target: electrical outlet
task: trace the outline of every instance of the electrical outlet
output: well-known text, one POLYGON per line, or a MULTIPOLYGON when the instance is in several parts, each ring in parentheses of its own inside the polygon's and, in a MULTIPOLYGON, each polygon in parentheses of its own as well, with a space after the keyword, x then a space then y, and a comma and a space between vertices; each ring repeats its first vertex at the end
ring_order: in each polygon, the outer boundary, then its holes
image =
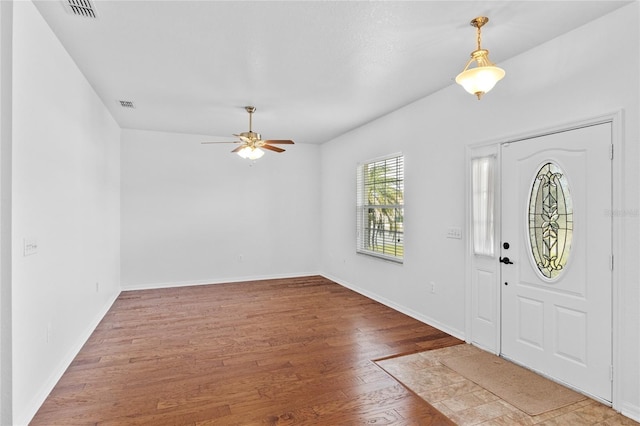
POLYGON ((242 263, 243 261, 243 255, 241 254, 239 255, 238 256, 238 261, 242 263))
POLYGON ((431 288, 431 293, 434 294, 436 293, 436 286, 435 282, 431 281, 433 282, 430 282, 431 288))
POLYGON ((462 232, 461 228, 457 227, 449 227, 447 230, 447 238, 456 239, 462 239, 462 232))

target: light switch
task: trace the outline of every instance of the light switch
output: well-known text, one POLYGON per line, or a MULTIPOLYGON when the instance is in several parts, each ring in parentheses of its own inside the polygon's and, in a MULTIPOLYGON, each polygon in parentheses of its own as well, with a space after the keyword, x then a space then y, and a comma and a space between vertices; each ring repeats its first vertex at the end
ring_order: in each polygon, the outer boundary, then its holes
POLYGON ((38 249, 38 244, 37 239, 33 238, 24 238, 23 241, 23 255, 26 256, 32 255, 37 253, 38 249))
POLYGON ((447 238, 456 239, 462 239, 462 233, 461 228, 457 227, 449 227, 447 231, 447 238))

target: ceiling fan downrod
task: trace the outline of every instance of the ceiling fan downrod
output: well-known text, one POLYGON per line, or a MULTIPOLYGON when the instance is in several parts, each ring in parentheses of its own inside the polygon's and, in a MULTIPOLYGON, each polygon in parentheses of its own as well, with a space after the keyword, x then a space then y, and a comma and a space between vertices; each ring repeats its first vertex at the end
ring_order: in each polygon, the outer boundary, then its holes
POLYGON ((254 106, 245 106, 245 110, 249 113, 249 133, 252 133, 252 114, 256 111, 256 107, 254 106))

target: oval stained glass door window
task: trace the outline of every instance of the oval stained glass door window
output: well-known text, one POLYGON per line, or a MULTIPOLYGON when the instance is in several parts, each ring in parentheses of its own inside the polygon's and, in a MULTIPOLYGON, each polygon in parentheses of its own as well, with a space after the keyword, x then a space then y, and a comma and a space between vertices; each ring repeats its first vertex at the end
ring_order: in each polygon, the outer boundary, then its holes
POLYGON ((562 169, 556 163, 548 162, 540 168, 535 177, 530 196, 528 210, 528 225, 530 246, 537 268, 544 278, 548 280, 554 280, 561 274, 565 267, 570 255, 573 232, 573 208, 570 190, 567 179, 562 169))

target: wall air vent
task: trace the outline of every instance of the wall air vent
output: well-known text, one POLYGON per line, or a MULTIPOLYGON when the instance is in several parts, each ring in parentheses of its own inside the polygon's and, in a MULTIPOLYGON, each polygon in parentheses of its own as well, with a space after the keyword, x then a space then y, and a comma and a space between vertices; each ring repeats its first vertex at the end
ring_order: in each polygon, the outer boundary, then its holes
POLYGON ((135 107, 133 102, 131 101, 119 100, 121 107, 126 108, 130 108, 134 109, 135 107))
POLYGON ((66 10, 70 13, 74 15, 91 18, 98 18, 93 4, 90 0, 62 0, 66 10))

